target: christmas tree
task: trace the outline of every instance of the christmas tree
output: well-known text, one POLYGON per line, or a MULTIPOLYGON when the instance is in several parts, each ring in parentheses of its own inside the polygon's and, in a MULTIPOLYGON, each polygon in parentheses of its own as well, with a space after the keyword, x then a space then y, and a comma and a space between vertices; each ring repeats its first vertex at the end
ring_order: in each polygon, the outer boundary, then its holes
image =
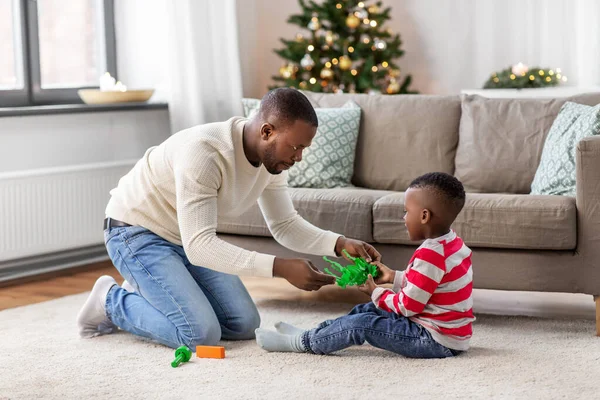
POLYGON ((279 69, 279 76, 272 77, 278 83, 275 87, 284 86, 319 92, 378 93, 396 94, 417 93, 408 89, 412 80, 410 75, 401 76, 400 69, 394 60, 402 56, 400 36, 385 28, 384 24, 389 18, 390 8, 381 9, 382 1, 370 4, 356 0, 324 0, 319 4, 314 1, 298 0, 303 13, 290 16, 288 22, 309 30, 307 35, 298 33, 294 40, 280 39, 285 47, 274 51, 287 62, 279 69))

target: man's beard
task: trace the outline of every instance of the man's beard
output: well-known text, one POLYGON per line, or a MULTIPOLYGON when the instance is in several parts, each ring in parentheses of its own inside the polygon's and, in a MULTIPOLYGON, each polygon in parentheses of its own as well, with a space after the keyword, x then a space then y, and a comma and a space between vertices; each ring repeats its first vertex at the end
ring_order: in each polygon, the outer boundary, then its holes
POLYGON ((276 143, 274 140, 266 149, 265 151, 263 163, 265 167, 270 174, 277 175, 283 172, 277 168, 279 164, 276 160, 275 155, 275 151, 276 143))

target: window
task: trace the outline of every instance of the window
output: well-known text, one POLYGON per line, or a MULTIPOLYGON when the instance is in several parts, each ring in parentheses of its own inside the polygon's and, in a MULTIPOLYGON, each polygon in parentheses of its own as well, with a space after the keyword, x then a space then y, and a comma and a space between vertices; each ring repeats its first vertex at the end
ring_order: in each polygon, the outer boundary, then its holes
POLYGON ((67 103, 82 103, 77 94, 79 88, 98 87, 99 78, 106 70, 116 77, 116 65, 113 8, 113 0, 0 0, 0 106, 12 106, 67 103))

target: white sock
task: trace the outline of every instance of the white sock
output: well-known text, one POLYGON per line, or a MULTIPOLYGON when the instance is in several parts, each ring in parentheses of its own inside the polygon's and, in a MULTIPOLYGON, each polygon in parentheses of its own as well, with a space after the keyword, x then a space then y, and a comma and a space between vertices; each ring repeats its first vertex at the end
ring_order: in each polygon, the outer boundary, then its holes
POLYGON ((277 332, 284 334, 291 335, 298 335, 303 334, 304 330, 300 328, 298 328, 290 324, 280 321, 275 324, 275 329, 276 327, 277 332))
POLYGON ((115 325, 110 321, 106 314, 105 307, 106 296, 113 285, 117 284, 115 280, 110 276, 105 276, 100 277, 96 282, 88 298, 79 312, 77 319, 77 323, 80 336, 84 338, 89 338, 107 333, 111 333, 114 329, 115 325))
POLYGON ((288 335, 265 329, 259 328, 255 330, 256 340, 259 346, 265 350, 271 352, 292 352, 303 353, 307 351, 302 344, 302 335, 288 335))
POLYGON ((135 288, 126 280, 124 280, 121 286, 122 289, 124 289, 129 292, 132 293, 136 292, 135 288))

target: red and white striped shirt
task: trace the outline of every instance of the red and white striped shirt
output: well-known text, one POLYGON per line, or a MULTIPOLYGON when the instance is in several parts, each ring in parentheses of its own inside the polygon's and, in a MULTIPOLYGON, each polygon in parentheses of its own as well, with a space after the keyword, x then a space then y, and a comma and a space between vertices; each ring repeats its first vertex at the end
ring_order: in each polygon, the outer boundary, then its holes
POLYGON ((475 319, 472 310, 472 278, 471 251, 452 229, 449 233, 434 239, 428 239, 416 250, 405 271, 396 273, 393 290, 379 287, 372 294, 372 301, 378 308, 403 315, 427 329, 438 343, 455 350, 467 350, 472 333, 472 323, 475 319))

